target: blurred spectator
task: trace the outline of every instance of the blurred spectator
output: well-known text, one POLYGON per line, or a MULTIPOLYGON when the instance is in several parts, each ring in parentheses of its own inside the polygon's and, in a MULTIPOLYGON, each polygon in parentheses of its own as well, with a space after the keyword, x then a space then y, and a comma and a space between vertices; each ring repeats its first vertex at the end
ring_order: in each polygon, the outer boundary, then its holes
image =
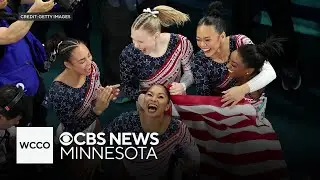
POLYGON ((279 1, 275 0, 264 0, 261 4, 261 1, 245 0, 246 1, 233 0, 233 25, 235 33, 244 34, 248 36, 248 37, 252 37, 253 19, 256 14, 261 11, 262 6, 265 6, 266 10, 268 13, 272 22, 272 31, 275 36, 280 37, 287 38, 287 41, 284 43, 285 55, 279 62, 280 67, 281 71, 280 75, 282 79, 282 87, 286 90, 292 89, 296 90, 300 87, 301 83, 301 77, 298 68, 297 53, 297 45, 294 38, 294 28, 291 15, 291 5, 292 5, 290 0, 283 0, 279 1))
MULTIPOLYGON (((45 87, 41 78, 39 72, 46 72, 45 66, 47 58, 46 53, 43 46, 29 31, 34 21, 23 21, 17 20, 18 6, 19 8, 20 3, 30 3, 32 0, 19 1, 21 0, 2 0, 0 3, 1 24, 0 31, 0 52, 1 56, 0 63, 0 87, 1 87, 7 84, 18 84, 23 87, 26 95, 30 97, 29 100, 32 105, 26 121, 21 123, 22 126, 31 122, 33 126, 45 126, 45 121, 46 113, 45 108, 43 108, 41 104, 45 94, 45 87)), ((35 0, 28 12, 33 13, 50 11, 54 5, 54 1, 52 0, 45 2, 41 0, 35 0)))
MULTIPOLYGON (((73 14, 73 20, 71 21, 63 21, 59 22, 62 26, 66 35, 71 38, 73 38, 78 39, 82 41, 89 47, 90 47, 90 38, 91 22, 92 18, 89 5, 89 0, 86 0, 74 1, 73 4, 77 3, 77 5, 73 8, 69 6, 68 5, 71 0, 66 0, 66 2, 60 0, 54 7, 51 12, 72 12, 73 14)), ((47 39, 46 36, 51 23, 47 21, 38 21, 32 26, 30 31, 43 43, 45 43, 47 39)))
POLYGON ((1 179, 17 178, 18 174, 22 172, 25 176, 30 169, 26 169, 26 166, 21 167, 16 165, 15 153, 16 145, 15 146, 16 129, 15 127, 23 117, 27 109, 27 104, 24 104, 24 93, 23 88, 10 85, 5 85, 0 88, 0 175, 1 179), (18 169, 18 173, 16 173, 18 169))

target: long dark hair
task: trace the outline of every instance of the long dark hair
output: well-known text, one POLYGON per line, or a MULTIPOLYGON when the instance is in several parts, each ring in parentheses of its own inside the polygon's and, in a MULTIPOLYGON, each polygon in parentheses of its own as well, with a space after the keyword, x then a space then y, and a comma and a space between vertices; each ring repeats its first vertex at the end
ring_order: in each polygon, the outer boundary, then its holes
POLYGON ((255 69, 254 73, 256 74, 259 73, 265 62, 265 61, 269 61, 279 56, 283 55, 283 44, 281 44, 287 40, 283 38, 276 38, 272 37, 268 39, 265 42, 257 45, 251 44, 244 45, 239 47, 237 50, 242 58, 242 60, 246 67, 255 69))
POLYGON ((204 15, 200 20, 198 23, 198 26, 202 25, 213 26, 215 27, 216 31, 220 34, 227 31, 225 30, 227 29, 225 20, 223 18, 224 13, 223 12, 223 6, 222 2, 218 1, 213 1, 215 2, 210 3, 208 7, 208 9, 204 15))
POLYGON ((67 61, 69 60, 72 54, 73 50, 81 44, 85 44, 81 41, 76 39, 70 38, 68 38, 65 34, 61 33, 57 33, 53 35, 49 38, 49 39, 45 44, 45 51, 52 56, 49 58, 54 58, 54 60, 51 61, 53 61, 57 58, 67 61))

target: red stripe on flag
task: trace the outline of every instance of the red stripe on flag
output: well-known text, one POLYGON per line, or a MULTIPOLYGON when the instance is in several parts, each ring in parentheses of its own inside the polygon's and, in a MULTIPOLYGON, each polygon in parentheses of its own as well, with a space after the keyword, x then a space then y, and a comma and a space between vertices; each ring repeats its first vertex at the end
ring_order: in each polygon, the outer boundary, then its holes
POLYGON ((179 111, 180 118, 181 117, 187 119, 185 120, 190 119, 192 119, 188 117, 193 116, 198 120, 204 119, 200 116, 205 116, 215 120, 217 121, 221 121, 231 117, 241 116, 245 116, 249 119, 255 120, 255 116, 250 116, 242 114, 238 114, 229 116, 225 116, 217 112, 213 112, 209 113, 201 114, 191 112, 179 111))
POLYGON ((236 116, 245 116, 249 119, 255 120, 256 118, 256 116, 248 116, 243 114, 239 114, 230 116, 225 116, 217 112, 213 112, 204 114, 203 115, 212 119, 214 119, 218 121, 224 120, 224 119, 236 116))
MULTIPOLYGON (((203 157, 201 165, 201 172, 214 177, 219 177, 223 179, 239 179, 240 175, 231 174, 237 172, 243 174, 248 174, 265 170, 266 166, 276 166, 270 168, 279 168, 272 171, 260 173, 256 175, 245 176, 245 179, 257 178, 261 179, 261 177, 268 179, 279 179, 279 177, 287 177, 287 169, 283 168, 284 164, 281 147, 278 144, 278 138, 272 127, 266 126, 257 126, 256 116, 248 116, 241 114, 226 116, 222 114, 233 112, 226 108, 226 113, 221 114, 224 110, 221 106, 221 97, 180 95, 181 96, 172 96, 172 103, 176 106, 181 119, 185 121, 191 134, 196 140, 200 140, 198 146, 203 157), (211 147, 206 148, 203 146, 208 146, 208 143, 214 144, 217 140, 217 147, 220 143, 225 148, 229 147, 232 149, 222 149, 211 147), (206 114, 200 114, 203 112, 197 106, 209 105, 213 108, 206 108, 206 114), (230 172, 222 169, 221 165, 225 165, 230 168, 230 172), (212 156, 212 165, 206 164, 212 156), (187 108, 179 108, 179 106, 190 106, 187 108), (237 153, 232 150, 233 147, 236 148, 237 153), (246 127, 247 130, 239 130, 246 127), (247 170, 248 167, 248 172, 241 172, 247 170), (207 113, 208 110, 212 112, 207 113), (215 111, 214 109, 220 110, 215 111)), ((245 105, 250 103, 244 100, 239 105, 245 105)), ((243 109, 250 110, 249 105, 243 109)))
MULTIPOLYGON (((215 96, 206 96, 188 95, 173 95, 175 96, 171 96, 171 100, 173 103, 174 104, 179 105, 183 105, 187 106, 192 105, 192 106, 201 105, 210 105, 220 107, 224 104, 221 102, 222 98, 223 97, 215 96)), ((237 104, 239 105, 244 104, 248 104, 248 102, 244 100, 241 101, 237 104)))
MULTIPOLYGON (((185 120, 189 120, 192 121, 201 122, 201 121, 208 125, 209 127, 214 128, 220 130, 225 130, 228 128, 234 129, 241 128, 249 126, 253 126, 258 127, 256 124, 256 122, 250 119, 245 119, 237 123, 232 125, 228 125, 224 123, 223 124, 223 120, 221 120, 220 124, 218 124, 209 120, 205 119, 202 115, 190 112, 181 112, 179 113, 181 121, 185 120)), ((230 117, 232 117, 231 115, 230 117)))

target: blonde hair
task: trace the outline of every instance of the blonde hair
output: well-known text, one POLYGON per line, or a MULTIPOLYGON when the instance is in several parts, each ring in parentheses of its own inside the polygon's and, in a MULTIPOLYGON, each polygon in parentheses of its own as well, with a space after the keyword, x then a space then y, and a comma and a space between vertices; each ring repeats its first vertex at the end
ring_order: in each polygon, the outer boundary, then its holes
POLYGON ((144 10, 144 12, 137 17, 132 26, 132 29, 136 30, 141 28, 147 31, 152 34, 156 33, 161 31, 161 26, 166 27, 167 27, 171 26, 175 24, 179 26, 180 25, 184 25, 184 23, 190 20, 189 16, 188 15, 177 10, 171 7, 163 5, 160 5, 151 10, 149 8, 144 10))

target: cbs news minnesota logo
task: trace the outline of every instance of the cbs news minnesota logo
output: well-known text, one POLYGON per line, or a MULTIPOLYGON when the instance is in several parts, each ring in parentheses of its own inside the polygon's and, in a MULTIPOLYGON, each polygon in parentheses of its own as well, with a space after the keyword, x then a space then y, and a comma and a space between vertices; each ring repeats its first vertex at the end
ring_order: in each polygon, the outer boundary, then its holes
POLYGON ((16 163, 19 164, 53 164, 53 127, 17 127, 16 142, 17 151, 16 154, 16 163))

